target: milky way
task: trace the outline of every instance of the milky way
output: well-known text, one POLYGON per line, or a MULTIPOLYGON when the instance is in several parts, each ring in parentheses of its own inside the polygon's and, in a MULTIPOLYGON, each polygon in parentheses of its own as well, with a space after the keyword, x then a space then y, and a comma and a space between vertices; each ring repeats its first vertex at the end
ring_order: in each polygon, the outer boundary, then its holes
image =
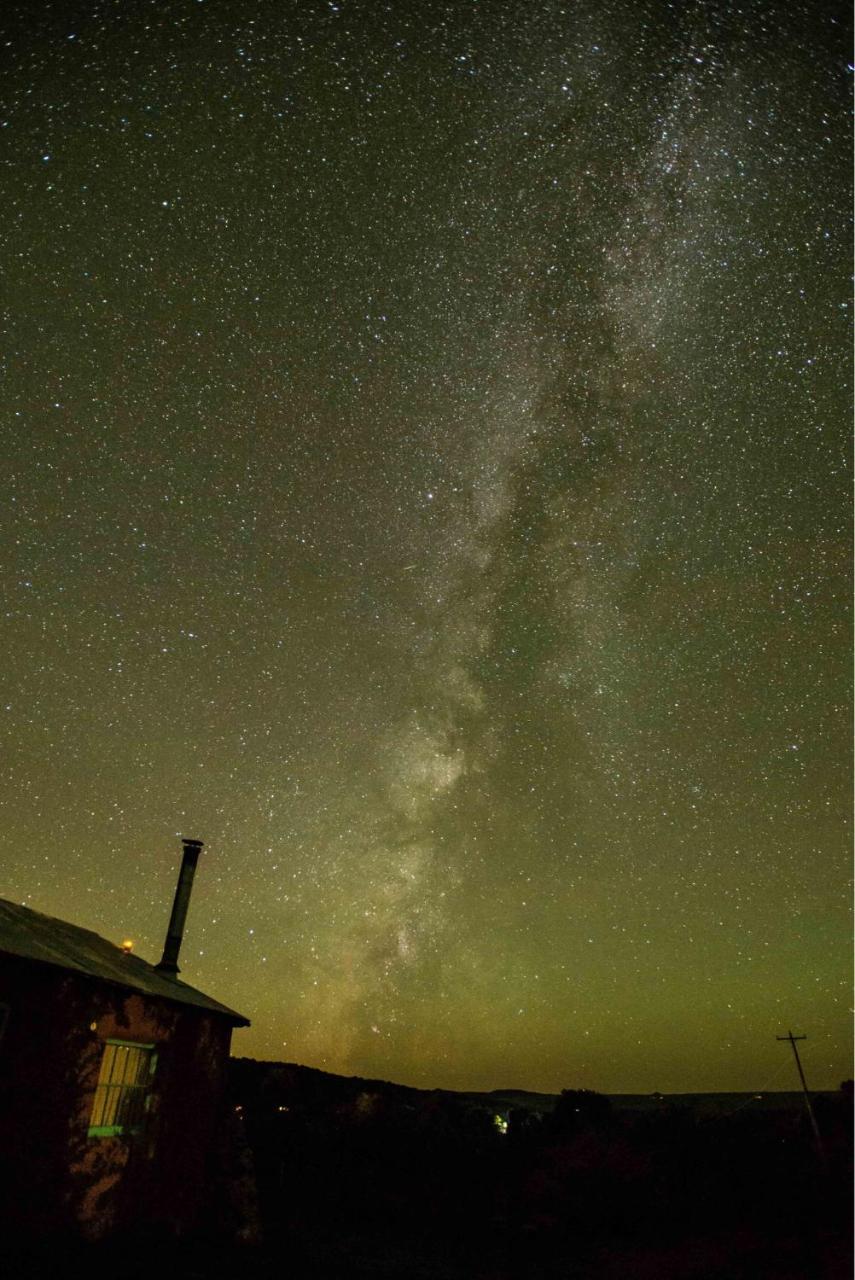
POLYGON ((181 961, 183 977, 250 1016, 234 1051, 430 1086, 688 1090, 791 1087, 792 1066, 774 1036, 806 1031, 805 1064, 814 1084, 832 1087, 847 1073, 849 918, 849 78, 846 12, 824 4, 307 2, 128 2, 4 6, 2 152, 4 669, 2 894, 159 956, 183 834, 205 840, 181 961))

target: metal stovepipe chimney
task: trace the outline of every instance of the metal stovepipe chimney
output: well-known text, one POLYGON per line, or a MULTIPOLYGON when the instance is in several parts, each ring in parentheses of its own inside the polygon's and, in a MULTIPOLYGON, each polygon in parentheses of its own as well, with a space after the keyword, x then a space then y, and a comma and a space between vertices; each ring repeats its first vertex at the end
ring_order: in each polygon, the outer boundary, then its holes
POLYGON ((182 942, 185 923, 196 867, 203 842, 198 840, 183 838, 183 857, 174 899, 162 958, 156 968, 164 973, 174 975, 179 972, 177 960, 182 942))

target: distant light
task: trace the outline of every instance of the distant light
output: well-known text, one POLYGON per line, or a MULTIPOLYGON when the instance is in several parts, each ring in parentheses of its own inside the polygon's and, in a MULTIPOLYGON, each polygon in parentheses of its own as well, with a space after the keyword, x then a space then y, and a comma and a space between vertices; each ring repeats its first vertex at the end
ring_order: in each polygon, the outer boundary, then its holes
POLYGON ((127 955, 131 954, 133 947, 133 941, 129 939, 125 939, 121 944, 121 949, 123 953, 127 955))
POLYGON ((495 1126, 499 1133, 504 1135, 508 1133, 509 1125, 509 1120, 500 1114, 496 1114, 493 1118, 495 1126))

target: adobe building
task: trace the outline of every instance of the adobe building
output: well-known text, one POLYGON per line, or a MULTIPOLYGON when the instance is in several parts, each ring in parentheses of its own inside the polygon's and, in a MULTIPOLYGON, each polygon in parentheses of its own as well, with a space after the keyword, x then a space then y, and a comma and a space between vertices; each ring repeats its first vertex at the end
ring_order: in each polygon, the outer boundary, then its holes
POLYGON ((178 979, 178 953, 201 841, 184 840, 184 856, 162 960, 154 966, 92 932, 0 899, 0 1193, 6 1229, 16 1237, 40 1237, 70 1230, 95 1239, 117 1230, 154 1226, 184 1235, 200 1223, 223 1106, 232 1029, 249 1024, 246 1018, 178 979))

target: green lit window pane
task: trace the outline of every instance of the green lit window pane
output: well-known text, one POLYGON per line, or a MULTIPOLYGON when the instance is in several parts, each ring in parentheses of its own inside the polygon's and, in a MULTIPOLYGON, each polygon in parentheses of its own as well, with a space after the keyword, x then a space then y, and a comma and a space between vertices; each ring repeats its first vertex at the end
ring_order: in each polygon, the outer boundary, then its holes
POLYGON ((134 1132, 140 1128, 146 1112, 156 1060, 153 1046, 114 1041, 108 1041, 105 1045, 90 1119, 89 1136, 106 1136, 110 1134, 134 1132))

